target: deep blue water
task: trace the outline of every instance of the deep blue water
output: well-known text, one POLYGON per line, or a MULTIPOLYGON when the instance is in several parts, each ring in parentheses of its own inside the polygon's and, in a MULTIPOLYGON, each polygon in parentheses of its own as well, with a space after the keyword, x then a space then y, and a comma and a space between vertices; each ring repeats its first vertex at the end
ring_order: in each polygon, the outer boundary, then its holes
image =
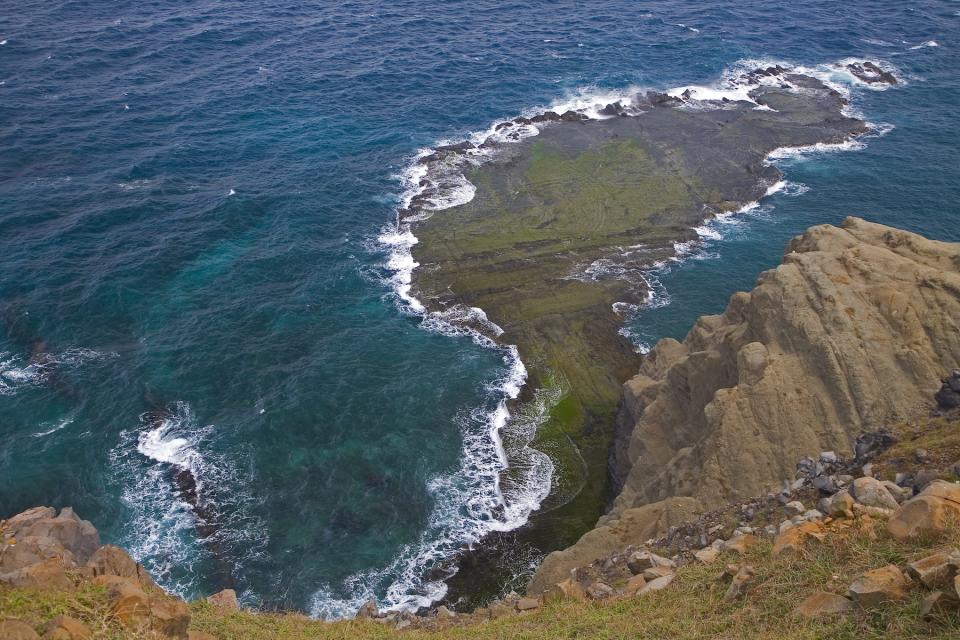
POLYGON ((370 594, 391 605, 425 593, 422 570, 488 525, 490 446, 486 431, 508 369, 503 352, 428 330, 396 304, 378 235, 391 220, 401 188, 398 176, 417 149, 584 91, 710 83, 738 60, 763 58, 815 66, 854 56, 886 61, 907 80, 887 92, 852 87, 853 106, 870 121, 894 126, 858 151, 817 154, 779 163, 793 185, 658 277, 671 304, 639 313, 631 328, 643 341, 682 336, 699 314, 720 312, 732 291, 751 287, 759 271, 777 264, 787 238, 809 226, 853 214, 945 239, 960 240, 960 108, 960 3, 946 2, 618 2, 204 2, 7 2, 0 23, 0 516, 37 504, 70 505, 97 525, 105 540, 131 548, 164 585, 192 597, 235 583, 247 604, 304 608, 318 614, 347 613, 370 594), (171 462, 194 469, 202 497, 216 505, 217 532, 203 541, 176 489, 171 462), (30 364, 31 353, 50 353, 55 365, 30 364), (464 443, 482 457, 464 459, 464 443))

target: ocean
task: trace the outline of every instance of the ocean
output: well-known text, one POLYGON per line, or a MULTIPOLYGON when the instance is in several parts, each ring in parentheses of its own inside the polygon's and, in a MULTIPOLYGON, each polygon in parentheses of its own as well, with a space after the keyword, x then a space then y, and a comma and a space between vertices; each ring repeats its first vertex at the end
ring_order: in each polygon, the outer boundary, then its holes
MULTIPOLYGON (((407 289, 410 237, 396 231, 396 211, 413 187, 412 162, 422 150, 485 130, 497 121, 559 105, 585 105, 637 88, 713 86, 737 66, 780 61, 820 71, 849 93, 852 109, 880 129, 856 144, 777 156, 786 184, 746 212, 701 227, 698 241, 648 275, 655 294, 649 305, 624 319, 624 330, 642 351, 663 336, 681 338, 700 314, 721 312, 730 293, 751 287, 760 271, 777 265, 787 240, 807 227, 855 215, 945 240, 960 241, 960 84, 960 2, 677 2, 213 2, 28 2, 6 6, 0 30, 0 517, 39 504, 70 506, 97 526, 104 540, 128 548, 166 588, 191 598, 233 585, 247 606, 300 609, 318 616, 349 616, 371 596, 383 607, 417 607, 444 595, 435 568, 491 531, 523 524, 544 496, 536 487, 505 504, 496 480, 504 460, 497 433, 526 373, 514 353, 420 314, 407 289), (879 91, 833 73, 831 65, 849 58, 876 60, 896 70, 900 84, 879 91), (196 493, 211 512, 209 528, 198 527, 177 472, 189 469, 196 493)), ((522 558, 517 571, 526 571, 537 558, 522 558)))

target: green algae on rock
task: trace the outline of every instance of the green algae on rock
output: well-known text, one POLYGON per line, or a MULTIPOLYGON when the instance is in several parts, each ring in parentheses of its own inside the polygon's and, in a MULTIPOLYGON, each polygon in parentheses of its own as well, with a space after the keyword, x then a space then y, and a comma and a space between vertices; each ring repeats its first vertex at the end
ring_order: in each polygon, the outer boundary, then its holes
MULTIPOLYGON (((608 495, 607 459, 621 385, 637 370, 639 354, 619 330, 623 320, 617 309, 646 302, 650 293, 644 272, 677 253, 677 244, 697 239, 696 227, 712 217, 736 211, 763 197, 782 177, 766 159, 776 149, 843 143, 870 130, 866 122, 845 113, 846 97, 813 76, 773 67, 741 75, 732 86, 734 98, 700 99, 694 87, 674 95, 650 93, 604 107, 598 120, 573 112, 544 114, 503 123, 479 146, 469 143, 442 147, 419 161, 423 171, 422 190, 400 214, 401 223, 409 225, 419 240, 411 252, 417 264, 411 289, 426 309, 460 321, 504 344, 514 344, 530 375, 520 403, 532 401, 535 389, 559 389, 536 432, 531 446, 549 454, 556 467, 551 491, 538 514, 519 536, 543 552, 568 545, 595 522, 608 495), (463 178, 474 192, 468 201, 443 209, 444 190, 464 186, 463 178), (479 307, 486 316, 463 311, 479 307)), ((509 487, 510 471, 502 479, 509 487)))

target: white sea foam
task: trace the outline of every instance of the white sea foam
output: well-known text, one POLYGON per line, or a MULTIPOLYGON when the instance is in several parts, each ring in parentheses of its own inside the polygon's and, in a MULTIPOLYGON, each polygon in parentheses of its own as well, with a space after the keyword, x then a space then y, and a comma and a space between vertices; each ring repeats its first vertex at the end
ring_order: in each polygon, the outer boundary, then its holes
MULTIPOLYGON (((419 266, 411 252, 418 241, 410 224, 472 201, 476 191, 462 170, 490 160, 492 151, 479 145, 487 140, 508 144, 539 134, 539 125, 512 124, 498 130, 495 122, 485 129, 462 138, 477 146, 439 161, 423 162, 435 149, 420 149, 399 177, 402 189, 399 209, 406 215, 383 229, 377 239, 379 247, 386 252, 385 275, 401 311, 420 316, 422 328, 450 335, 469 336, 480 345, 504 350, 508 373, 490 388, 494 407, 478 407, 459 418, 465 444, 460 467, 455 473, 431 480, 428 485, 437 506, 419 542, 404 549, 389 566, 356 574, 340 585, 322 585, 312 599, 311 614, 320 617, 351 617, 364 602, 375 597, 383 609, 413 609, 433 603, 447 592, 443 580, 428 581, 425 577, 430 570, 492 531, 507 531, 522 525, 549 493, 553 466, 548 456, 528 446, 539 420, 509 415, 508 400, 516 398, 526 379, 526 370, 513 345, 502 346, 493 340, 503 332, 479 309, 455 306, 441 312, 428 311, 412 289, 412 272, 419 266), (500 479, 508 464, 519 479, 505 490, 500 479), (517 449, 504 449, 506 439, 517 449), (408 211, 416 198, 416 212, 408 211)), ((806 67, 770 60, 743 60, 731 66, 715 84, 672 88, 667 94, 682 98, 694 108, 705 102, 715 106, 724 100, 756 102, 748 94, 758 85, 745 82, 746 72, 780 64, 789 71, 812 76, 849 98, 851 85, 876 87, 860 82, 840 64, 806 67)), ((762 210, 760 202, 750 202, 737 211, 722 214, 696 228, 697 238, 674 245, 674 256, 641 273, 647 292, 644 308, 669 305, 670 296, 659 279, 678 260, 716 257, 703 248, 722 239, 724 225, 736 224, 740 215, 762 210)), ((630 112, 633 97, 643 90, 636 86, 618 90, 584 87, 548 105, 521 113, 525 118, 547 111, 576 111, 592 119, 614 117, 599 113, 606 104, 619 102, 630 112)), ((767 161, 826 151, 861 148, 858 140, 836 144, 775 151, 767 161)), ((576 277, 605 277, 620 268, 614 261, 595 261, 576 277)), ((807 188, 781 180, 767 188, 763 198, 778 193, 797 195, 807 188)), ((759 83, 781 86, 785 81, 779 76, 759 77, 759 83)), ((456 144, 458 140, 439 141, 436 146, 456 144)), ((643 247, 628 247, 624 251, 641 251, 643 247)), ((650 346, 640 343, 637 350, 648 350, 650 346)), ((854 114, 848 105, 844 113, 854 114)))
POLYGON ((938 47, 940 45, 934 40, 929 40, 914 46, 909 47, 910 50, 916 50, 926 48, 938 47))
POLYGON ((56 371, 64 369, 74 369, 89 363, 95 363, 118 356, 114 352, 99 352, 91 349, 74 347, 57 354, 46 354, 29 362, 19 355, 0 351, 0 395, 14 395, 20 391, 45 385, 56 371))
POLYGON ((65 417, 52 423, 47 422, 40 425, 40 427, 46 430, 38 432, 32 434, 32 437, 40 438, 57 432, 72 424, 76 416, 77 410, 72 411, 65 417))
POLYGON ((204 576, 206 553, 197 540, 197 517, 191 505, 180 496, 173 482, 172 471, 178 469, 189 471, 195 482, 199 499, 216 504, 218 545, 239 565, 263 554, 268 538, 265 525, 256 514, 256 501, 244 487, 250 486, 250 477, 240 477, 236 463, 232 464, 215 453, 216 446, 203 446, 215 433, 213 425, 200 426, 187 402, 175 402, 161 412, 150 412, 141 415, 139 428, 121 432, 119 443, 110 452, 111 466, 123 488, 121 501, 131 511, 133 525, 127 530, 124 545, 136 560, 145 564, 155 579, 167 590, 183 596, 204 576))

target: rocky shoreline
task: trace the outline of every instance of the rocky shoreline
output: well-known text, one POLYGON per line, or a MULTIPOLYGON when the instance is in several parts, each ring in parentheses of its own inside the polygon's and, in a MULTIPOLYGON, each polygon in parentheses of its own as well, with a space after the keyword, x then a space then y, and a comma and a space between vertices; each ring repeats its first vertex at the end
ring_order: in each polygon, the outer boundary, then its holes
MULTIPOLYGON (((485 139, 440 147, 417 160, 422 174, 418 190, 398 216, 419 240, 412 248, 412 293, 432 314, 503 344, 515 345, 529 375, 516 411, 543 389, 558 399, 539 425, 530 446, 549 455, 554 466, 554 486, 538 512, 497 551, 484 551, 485 560, 460 562, 464 570, 450 580, 449 601, 475 607, 509 577, 508 561, 494 557, 515 555, 518 548, 548 551, 567 546, 594 524, 616 487, 610 485, 606 467, 622 385, 641 365, 634 347, 620 332, 624 310, 649 301, 648 269, 675 256, 680 245, 697 241, 696 227, 714 216, 731 214, 759 200, 783 178, 779 170, 765 159, 776 149, 842 144, 871 130, 866 121, 848 114, 848 98, 818 78, 778 65, 746 72, 731 80, 722 98, 694 88, 672 93, 649 92, 596 108, 596 119, 577 111, 550 112, 499 123, 485 139), (447 208, 448 195, 466 184, 476 191, 468 201, 447 208)), ((517 480, 508 468, 500 480, 507 489, 517 480)), ((510 459, 512 468, 521 468, 520 460, 510 459)))

